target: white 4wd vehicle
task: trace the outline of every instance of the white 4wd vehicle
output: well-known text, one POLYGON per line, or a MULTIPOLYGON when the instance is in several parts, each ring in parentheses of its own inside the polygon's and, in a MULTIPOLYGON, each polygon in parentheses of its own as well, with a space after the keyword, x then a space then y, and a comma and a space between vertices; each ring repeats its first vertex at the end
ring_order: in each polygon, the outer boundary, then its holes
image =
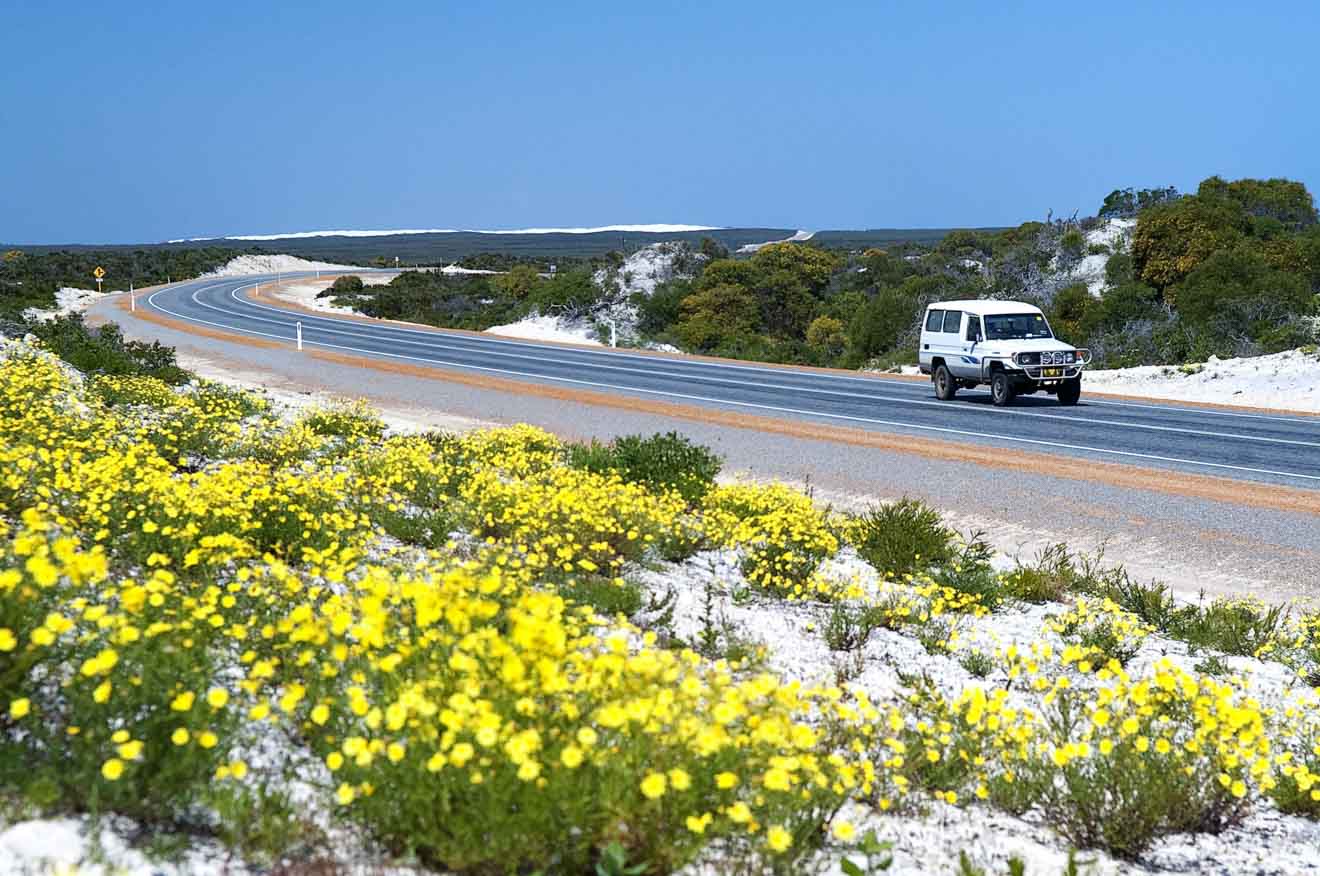
POLYGON ((1080 350, 1056 339, 1045 317, 1037 307, 1013 301, 965 300, 931 304, 925 314, 919 348, 919 371, 931 375, 937 397, 945 401, 953 398, 957 389, 989 384, 993 403, 998 406, 1010 405, 1017 395, 1041 391, 1055 395, 1062 405, 1075 405, 1080 397, 1082 369, 1092 360, 1088 350, 1080 350))

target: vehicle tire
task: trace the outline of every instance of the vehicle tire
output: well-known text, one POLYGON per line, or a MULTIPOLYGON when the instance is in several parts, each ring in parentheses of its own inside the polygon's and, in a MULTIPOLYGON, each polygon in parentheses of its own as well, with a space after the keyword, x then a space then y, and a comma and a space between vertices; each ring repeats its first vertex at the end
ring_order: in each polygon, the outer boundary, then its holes
POLYGON ((1058 402, 1062 405, 1072 406, 1077 404, 1080 397, 1081 389, 1081 384, 1080 377, 1077 377, 1063 381, 1058 390, 1057 395, 1058 402))
POLYGON ((945 364, 941 363, 935 369, 933 379, 936 397, 941 400, 951 400, 955 397, 957 386, 955 379, 945 364))
POLYGON ((1016 395, 1012 379, 1005 371, 997 371, 992 375, 991 384, 991 393, 992 401, 995 406, 1003 407, 1012 404, 1016 395))

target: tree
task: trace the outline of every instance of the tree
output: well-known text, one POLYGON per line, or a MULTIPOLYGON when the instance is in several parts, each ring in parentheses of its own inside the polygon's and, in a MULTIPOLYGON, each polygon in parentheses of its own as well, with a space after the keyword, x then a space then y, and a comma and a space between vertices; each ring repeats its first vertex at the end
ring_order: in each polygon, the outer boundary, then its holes
POLYGON ((759 273, 757 267, 749 260, 743 261, 731 259, 721 259, 707 263, 699 279, 699 285, 702 289, 724 284, 730 284, 748 287, 754 284, 759 273))
POLYGON ((1246 222, 1240 207, 1230 200, 1198 195, 1155 206, 1141 212, 1133 235, 1132 252, 1135 273, 1138 279, 1159 289, 1164 289, 1182 280, 1216 251, 1233 246, 1245 236, 1246 222))
POLYGON ((695 352, 713 352, 736 343, 755 333, 759 315, 757 302, 748 290, 738 284, 719 284, 696 292, 684 299, 680 306, 682 316, 674 329, 685 348, 695 352))
POLYGON ((1106 196, 1098 213, 1099 218, 1127 217, 1136 214, 1136 198, 1132 188, 1116 189, 1106 196))
POLYGON ((633 299, 638 311, 638 332, 647 337, 657 337, 668 331, 681 317, 681 302, 694 292, 694 285, 691 280, 677 279, 659 285, 650 295, 636 294, 633 299))
POLYGON ((759 274, 768 275, 780 272, 786 272, 803 285, 811 294, 819 294, 828 284, 833 273, 839 266, 839 259, 831 253, 809 246, 792 243, 774 243, 762 247, 749 261, 759 274))
POLYGON ((751 290, 757 302, 760 313, 760 327, 771 335, 781 338, 803 338, 807 327, 819 304, 819 300, 802 279, 800 274, 787 270, 774 270, 762 276, 751 290))
POLYGON ((828 316, 820 316, 813 320, 806 330, 806 343, 826 360, 834 360, 843 352, 848 340, 844 330, 844 324, 838 319, 828 316))
POLYGON ((712 261, 729 258, 730 254, 728 248, 723 245, 711 237, 707 236, 702 238, 699 244, 699 251, 707 260, 712 261))
POLYGON ((336 278, 330 287, 317 294, 317 298, 355 297, 362 294, 365 288, 361 277, 356 275, 344 275, 336 278))
POLYGON ((512 267, 507 273, 492 278, 492 285, 505 296, 517 301, 524 301, 531 297, 542 279, 534 266, 527 264, 519 264, 512 267))
POLYGON ((1198 188, 1198 197, 1226 199, 1235 203, 1250 217, 1273 219, 1289 230, 1296 231, 1317 223, 1318 217, 1313 198, 1303 183, 1280 178, 1265 180, 1246 178, 1229 182, 1216 175, 1203 181, 1198 188))
POLYGON ((1126 218, 1137 215, 1141 211, 1154 205, 1178 199, 1180 196, 1175 187, 1170 186, 1160 189, 1143 189, 1135 192, 1133 188, 1117 189, 1107 195, 1097 215, 1101 218, 1126 218))
POLYGON ((927 303, 938 298, 940 287, 939 279, 928 277, 913 277, 898 287, 884 287, 858 311, 848 328, 849 340, 849 360, 859 364, 894 349, 901 343, 907 342, 917 327, 920 313, 927 303))
POLYGON ((1089 336, 1104 320, 1105 308, 1101 300, 1091 295, 1086 283, 1076 283, 1065 287, 1056 293, 1051 303, 1050 320, 1055 331, 1059 335, 1076 341, 1089 336))
POLYGON ((1273 268, 1259 250, 1245 243, 1214 253, 1195 269, 1173 291, 1173 302, 1180 317, 1194 324, 1207 325, 1217 322, 1229 330, 1253 336, 1259 332, 1252 324, 1264 321, 1276 322, 1305 311, 1310 302, 1310 288, 1301 276, 1273 268))

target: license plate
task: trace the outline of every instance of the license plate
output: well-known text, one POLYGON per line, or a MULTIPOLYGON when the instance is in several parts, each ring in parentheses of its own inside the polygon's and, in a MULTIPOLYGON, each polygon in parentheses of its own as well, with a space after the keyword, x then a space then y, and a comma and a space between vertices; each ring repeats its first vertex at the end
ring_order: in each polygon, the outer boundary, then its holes
POLYGON ((1045 368, 1043 371, 1043 376, 1049 378, 1062 376, 1063 369, 1057 368, 1045 368))

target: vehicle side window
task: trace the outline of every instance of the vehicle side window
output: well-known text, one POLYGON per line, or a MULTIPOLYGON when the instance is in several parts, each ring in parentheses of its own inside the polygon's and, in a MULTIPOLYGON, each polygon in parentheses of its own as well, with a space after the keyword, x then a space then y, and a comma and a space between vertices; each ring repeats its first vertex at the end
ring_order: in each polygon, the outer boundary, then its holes
POLYGON ((944 311, 935 309, 931 309, 928 313, 925 327, 927 331, 934 332, 938 332, 942 331, 944 311))
POLYGON ((965 338, 968 341, 978 342, 982 340, 981 326, 981 322, 980 318, 973 315, 969 315, 965 338))
POLYGON ((960 323, 962 315, 962 311, 946 311, 944 316, 943 325, 943 332, 948 333, 957 334, 960 329, 960 323))

